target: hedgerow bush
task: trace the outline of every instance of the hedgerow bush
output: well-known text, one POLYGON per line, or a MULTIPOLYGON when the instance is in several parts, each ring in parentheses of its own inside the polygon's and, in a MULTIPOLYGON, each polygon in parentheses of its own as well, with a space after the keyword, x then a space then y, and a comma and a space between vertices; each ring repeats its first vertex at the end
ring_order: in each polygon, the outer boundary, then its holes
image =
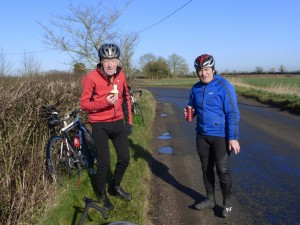
POLYGON ((49 130, 45 119, 43 116, 43 107, 49 105, 54 105, 62 112, 66 112, 76 107, 79 107, 79 100, 81 92, 81 77, 68 74, 57 74, 53 75, 30 77, 0 77, 0 165, 0 224, 19 224, 21 220, 24 223, 33 223, 38 220, 40 214, 44 211, 47 206, 46 202, 54 196, 56 186, 48 182, 45 164, 45 148, 49 135, 49 130))

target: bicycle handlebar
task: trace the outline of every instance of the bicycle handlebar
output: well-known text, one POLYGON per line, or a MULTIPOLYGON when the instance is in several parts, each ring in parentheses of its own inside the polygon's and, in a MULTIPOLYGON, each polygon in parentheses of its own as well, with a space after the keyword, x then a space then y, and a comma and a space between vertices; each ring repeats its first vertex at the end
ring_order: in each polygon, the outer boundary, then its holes
POLYGON ((86 205, 82 216, 81 217, 79 222, 78 225, 83 225, 83 223, 88 214, 89 208, 93 208, 98 210, 102 215, 105 218, 103 219, 107 219, 108 217, 108 215, 104 208, 101 207, 96 204, 97 200, 96 202, 95 200, 85 197, 82 199, 85 201, 86 205))
POLYGON ((71 117, 76 118, 79 113, 83 111, 80 109, 76 109, 67 114, 67 116, 65 116, 63 120, 66 120, 70 118, 71 117))
POLYGON ((47 106, 43 107, 43 114, 44 114, 47 116, 44 118, 48 119, 48 125, 53 128, 54 127, 61 124, 70 118, 74 118, 73 119, 77 118, 79 113, 82 112, 82 109, 78 108, 80 109, 77 108, 68 113, 62 118, 59 117, 59 110, 57 110, 55 106, 51 105, 52 106, 47 106))

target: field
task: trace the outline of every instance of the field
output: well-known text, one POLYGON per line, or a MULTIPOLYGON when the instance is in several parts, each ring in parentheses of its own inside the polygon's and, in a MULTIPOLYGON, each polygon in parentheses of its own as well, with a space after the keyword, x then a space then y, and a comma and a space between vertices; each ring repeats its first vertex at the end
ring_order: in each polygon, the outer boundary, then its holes
MULTIPOLYGON (((300 77, 266 77, 232 76, 225 76, 225 78, 226 78, 234 84, 238 84, 238 83, 246 85, 248 85, 248 87, 269 88, 279 86, 285 87, 290 88, 288 87, 300 88, 300 77)), ((149 85, 162 85, 160 86, 169 85, 180 85, 180 86, 184 85, 189 86, 193 84, 199 80, 198 78, 194 77, 192 78, 180 78, 158 79, 139 79, 136 83, 144 86, 149 85)))
POLYGON ((249 78, 240 78, 243 82, 254 86, 263 87, 282 86, 295 86, 300 87, 300 78, 296 77, 282 78, 284 77, 278 78, 251 78, 247 77, 249 78))
POLYGON ((241 87, 245 87, 263 90, 276 94, 280 95, 281 94, 285 94, 291 96, 296 96, 300 97, 300 78, 296 78, 291 77, 287 78, 229 78, 229 79, 232 83, 238 87, 241 86, 241 87))
MULTIPOLYGON (((287 110, 294 113, 300 113, 300 77, 294 77, 278 76, 274 77, 258 76, 253 77, 249 76, 228 76, 224 78, 226 78, 235 86, 237 94, 240 94, 248 97, 253 98, 262 103, 275 105, 282 109, 287 110)), ((142 79, 135 81, 138 85, 143 86, 151 85, 168 86, 170 85, 175 86, 184 86, 190 88, 194 83, 198 81, 198 78, 194 77, 195 78, 185 78, 165 79, 159 80, 161 79, 146 80, 142 79)))

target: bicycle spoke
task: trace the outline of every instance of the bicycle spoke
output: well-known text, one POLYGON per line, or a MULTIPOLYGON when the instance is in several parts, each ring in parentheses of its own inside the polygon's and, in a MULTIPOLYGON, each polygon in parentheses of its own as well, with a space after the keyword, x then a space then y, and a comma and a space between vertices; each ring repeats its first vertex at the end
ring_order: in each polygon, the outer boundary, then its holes
POLYGON ((69 178, 73 175, 74 161, 72 158, 68 157, 67 152, 67 147, 64 141, 61 137, 57 137, 57 138, 50 140, 47 147, 47 155, 48 171, 54 181, 59 183, 63 183, 64 176, 69 178))

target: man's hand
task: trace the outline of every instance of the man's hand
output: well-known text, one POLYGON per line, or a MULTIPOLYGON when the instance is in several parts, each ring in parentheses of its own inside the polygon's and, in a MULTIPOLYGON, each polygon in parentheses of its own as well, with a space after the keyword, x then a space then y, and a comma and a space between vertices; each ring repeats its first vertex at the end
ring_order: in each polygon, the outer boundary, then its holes
POLYGON ((187 112, 185 107, 184 109, 184 113, 183 111, 184 115, 184 119, 187 119, 187 112))
POLYGON ((127 122, 126 121, 125 126, 127 133, 128 136, 131 135, 131 134, 133 130, 133 126, 127 122))
POLYGON ((108 102, 110 105, 114 105, 118 100, 118 94, 111 94, 106 97, 106 98, 108 102))
POLYGON ((229 150, 235 154, 238 154, 240 151, 240 146, 238 141, 236 140, 229 140, 229 150))
MULTIPOLYGON (((188 117, 187 112, 187 111, 185 107, 183 113, 185 119, 187 119, 187 115, 188 117)), ((194 117, 195 109, 193 107, 193 119, 194 117)))

